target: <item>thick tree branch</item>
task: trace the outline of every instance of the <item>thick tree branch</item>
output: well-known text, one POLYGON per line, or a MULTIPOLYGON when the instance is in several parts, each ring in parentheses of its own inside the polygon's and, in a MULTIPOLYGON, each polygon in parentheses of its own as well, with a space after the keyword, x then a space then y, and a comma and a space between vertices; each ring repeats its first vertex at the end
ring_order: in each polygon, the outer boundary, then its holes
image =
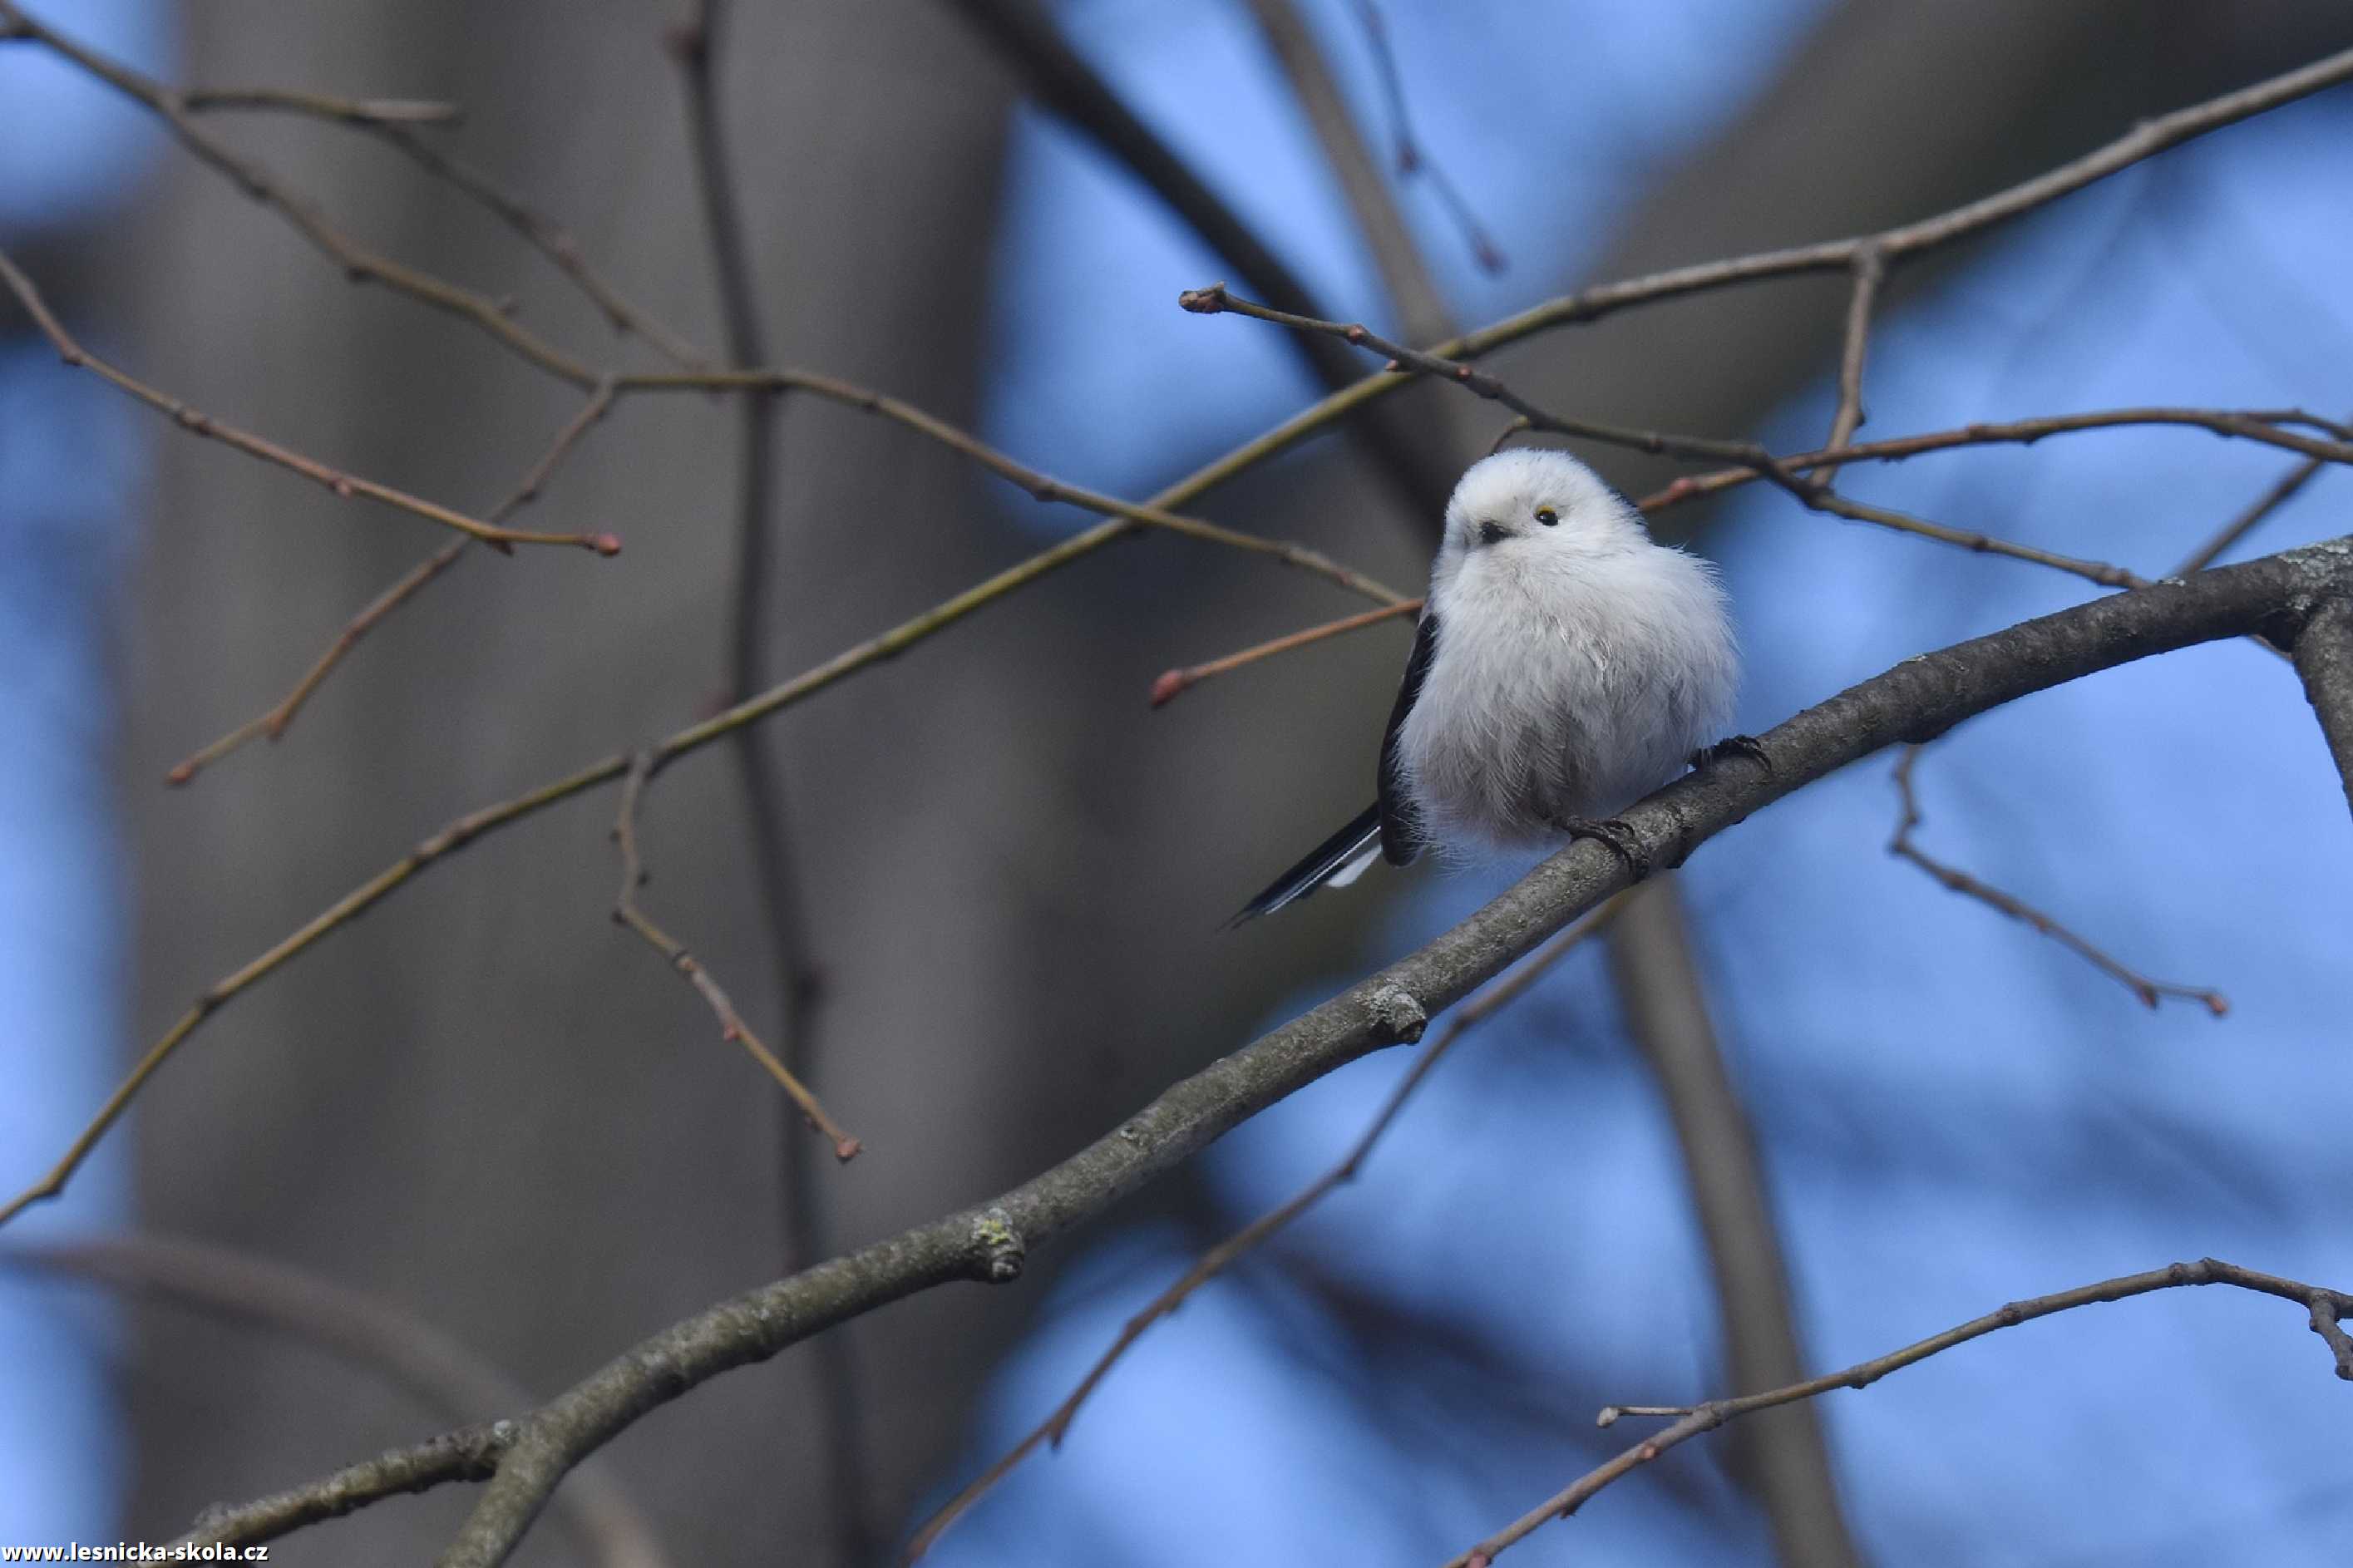
POLYGON ((2353 594, 2339 594, 2323 599, 2306 619, 2293 645, 2294 660, 2343 782, 2349 806, 2353 806, 2353 594))
MULTIPOLYGON (((524 1418, 474 1517, 444 1561, 453 1568, 476 1568, 502 1560, 567 1469, 648 1411, 731 1368, 766 1359, 830 1325, 952 1279, 1006 1280, 1018 1275, 1026 1251, 1091 1218, 1256 1112, 1367 1051, 1418 1036, 1425 1022, 1629 883, 1628 869, 1608 847, 1581 842, 1548 859, 1485 908, 1433 942, 1174 1087, 1103 1138, 992 1203, 947 1216, 712 1307, 662 1331, 524 1418)), ((1768 768, 1741 759, 1721 763, 1673 782, 1625 814, 1628 827, 1654 865, 1672 866, 1717 832, 1810 783, 1891 744, 1930 738, 1977 713, 2093 672, 2194 644, 2262 632, 2291 639, 2302 616, 2328 595, 2353 593, 2353 539, 2340 539, 2097 600, 1909 660, 1794 717, 1759 739, 1768 768)), ((619 773, 628 764, 617 758, 528 796, 533 804, 619 773)), ((470 820, 476 834, 537 806, 513 804, 470 820)))
POLYGON ((1498 1554, 1553 1519, 1568 1517, 1605 1487, 1681 1443, 1743 1415, 1813 1398, 1839 1388, 1862 1389, 1882 1377, 1973 1339, 2055 1313, 2175 1288, 2220 1284, 2276 1297, 2306 1308, 2310 1326, 2329 1348, 2337 1377, 2353 1381, 2353 1341, 2338 1324, 2353 1313, 2353 1296, 2206 1258, 2013 1303, 1902 1350, 1789 1386, 1695 1406, 1609 1406, 1599 1414, 1600 1426, 1636 1416, 1679 1416, 1673 1426, 1624 1451, 1448 1564, 1448 1568, 1487 1568, 1498 1554))

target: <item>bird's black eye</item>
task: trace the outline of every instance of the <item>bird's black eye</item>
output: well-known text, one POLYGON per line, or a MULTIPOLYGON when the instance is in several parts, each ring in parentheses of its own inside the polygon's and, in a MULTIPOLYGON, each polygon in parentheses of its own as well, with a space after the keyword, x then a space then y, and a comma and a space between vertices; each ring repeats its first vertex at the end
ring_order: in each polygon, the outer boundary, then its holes
POLYGON ((1559 520, 1558 512, 1549 506, 1535 510, 1535 519, 1541 524, 1547 527, 1556 525, 1559 520))

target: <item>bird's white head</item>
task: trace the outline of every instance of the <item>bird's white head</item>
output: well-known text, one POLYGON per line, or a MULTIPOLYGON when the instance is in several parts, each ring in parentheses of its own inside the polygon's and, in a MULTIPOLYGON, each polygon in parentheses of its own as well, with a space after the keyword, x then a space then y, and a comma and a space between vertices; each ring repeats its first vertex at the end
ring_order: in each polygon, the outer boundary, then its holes
POLYGON ((1466 469, 1449 500, 1440 570, 1493 552, 1496 557, 1609 553, 1648 542, 1639 513, 1588 466, 1564 451, 1516 447, 1492 455, 1466 469))

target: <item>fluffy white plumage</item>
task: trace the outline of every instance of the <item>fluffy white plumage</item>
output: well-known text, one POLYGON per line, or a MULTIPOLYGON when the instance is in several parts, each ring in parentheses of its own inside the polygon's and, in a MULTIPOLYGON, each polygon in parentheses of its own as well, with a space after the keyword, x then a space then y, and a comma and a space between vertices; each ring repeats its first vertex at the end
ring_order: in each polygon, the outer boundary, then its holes
POLYGON ((1736 690, 1739 665, 1725 598, 1710 563, 1651 540, 1638 512, 1579 460, 1556 450, 1516 449, 1491 456, 1465 472, 1448 506, 1445 536, 1433 567, 1427 610, 1440 619, 1436 651, 1398 737, 1404 787, 1429 837, 1443 847, 1518 847, 1558 837, 1563 818, 1607 818, 1683 770, 1694 752, 1725 736, 1736 690))
POLYGON ((1378 855, 1403 864, 1428 846, 1456 853, 1527 848, 1609 817, 1675 775, 1695 753, 1725 737, 1738 682, 1738 658, 1725 596, 1709 563, 1651 541, 1638 512, 1584 464, 1562 451, 1515 449, 1493 455, 1468 468, 1453 491, 1415 647, 1382 750, 1379 801, 1264 890, 1236 920, 1272 911, 1324 885, 1346 885, 1378 855))

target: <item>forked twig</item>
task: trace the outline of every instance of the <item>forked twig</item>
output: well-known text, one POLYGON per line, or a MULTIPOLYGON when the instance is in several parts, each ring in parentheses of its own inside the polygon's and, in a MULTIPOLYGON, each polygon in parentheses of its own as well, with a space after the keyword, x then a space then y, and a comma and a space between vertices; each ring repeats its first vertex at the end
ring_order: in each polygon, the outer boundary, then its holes
POLYGON ((642 795, 657 756, 652 751, 633 752, 624 777, 619 812, 612 831, 622 862, 622 881, 611 913, 615 922, 628 927, 655 949, 698 991, 719 1021, 723 1040, 739 1043, 763 1066, 797 1106, 811 1127, 831 1141, 837 1159, 846 1163, 860 1152, 860 1142, 834 1122, 818 1101, 748 1026, 710 972, 682 945, 647 918, 636 905, 636 889, 648 879, 637 840, 637 816, 642 795))
POLYGON ((2282 1299, 2306 1308, 2310 1327, 2328 1346, 2337 1377, 2353 1382, 2353 1341, 2340 1324, 2353 1314, 2353 1296, 2205 1258, 2008 1304, 1997 1310, 1885 1355, 1830 1373, 1772 1390, 1695 1405, 1605 1406, 1597 1420, 1605 1428, 1620 1419, 1638 1416, 1679 1417, 1673 1425, 1594 1468, 1512 1524, 1450 1562, 1446 1568, 1489 1568, 1495 1557, 1553 1519, 1567 1519, 1603 1489, 1688 1439, 1756 1411, 1812 1398, 1840 1388, 1861 1389, 1886 1375, 1969 1341, 2059 1312, 2180 1287, 2225 1285, 2282 1299))
MULTIPOLYGON (((274 742, 280 740, 302 707, 334 668, 377 625, 458 561, 475 541, 470 537, 451 540, 384 591, 349 622, 280 702, 183 760, 168 772, 164 782, 173 786, 185 785, 202 769, 259 736, 274 742)), ((610 379, 601 383, 518 486, 486 520, 497 525, 535 499, 558 466, 586 431, 605 416, 615 397, 610 379)))
POLYGON ((1913 742, 1903 747, 1893 775, 1900 795, 1901 812, 1896 830, 1888 846, 1889 853, 1910 861, 1950 890, 1975 900, 2054 939, 2128 988, 2146 1006, 2155 1009, 2165 995, 2201 1002, 2215 1017, 2224 1016, 2230 1009, 2227 999, 2216 990, 2149 979, 2124 964, 2038 909, 1921 850, 1912 836, 1923 820, 1912 775, 1925 745, 1913 742))

